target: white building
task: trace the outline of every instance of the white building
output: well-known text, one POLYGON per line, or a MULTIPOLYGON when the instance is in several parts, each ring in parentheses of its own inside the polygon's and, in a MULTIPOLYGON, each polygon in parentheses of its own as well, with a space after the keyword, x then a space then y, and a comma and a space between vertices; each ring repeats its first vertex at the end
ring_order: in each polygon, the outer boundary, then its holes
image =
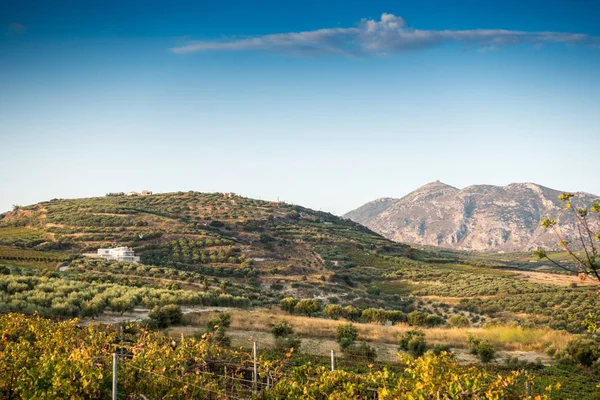
POLYGON ((143 191, 139 194, 142 196, 148 196, 153 194, 153 192, 149 190, 141 190, 143 191))
POLYGON ((136 263, 140 261, 140 257, 135 255, 133 249, 126 247, 115 247, 117 248, 98 249, 96 253, 85 253, 84 256, 98 258, 100 258, 122 262, 132 262, 136 263))

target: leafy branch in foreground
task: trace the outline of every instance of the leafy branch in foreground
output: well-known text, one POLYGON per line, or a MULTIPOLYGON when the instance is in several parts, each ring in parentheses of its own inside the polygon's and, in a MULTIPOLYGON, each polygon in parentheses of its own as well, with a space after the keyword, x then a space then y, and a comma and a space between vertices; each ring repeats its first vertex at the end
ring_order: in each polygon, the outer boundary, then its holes
POLYGON ((565 192, 559 196, 559 200, 564 203, 564 210, 567 212, 571 211, 575 217, 576 223, 576 243, 571 243, 561 232, 557 226, 557 221, 553 219, 547 218, 539 224, 546 229, 551 229, 557 238, 559 246, 563 248, 567 253, 572 261, 572 265, 568 265, 551 258, 544 248, 539 248, 533 253, 540 259, 545 259, 549 261, 554 265, 566 271, 578 274, 581 279, 586 279, 590 276, 600 284, 600 256, 598 250, 597 244, 600 240, 600 202, 595 202, 588 208, 575 208, 572 201, 575 196, 574 194, 565 192), (578 247, 581 246, 580 251, 576 252, 574 247, 578 247), (597 218, 592 218, 592 214, 596 214, 597 218))

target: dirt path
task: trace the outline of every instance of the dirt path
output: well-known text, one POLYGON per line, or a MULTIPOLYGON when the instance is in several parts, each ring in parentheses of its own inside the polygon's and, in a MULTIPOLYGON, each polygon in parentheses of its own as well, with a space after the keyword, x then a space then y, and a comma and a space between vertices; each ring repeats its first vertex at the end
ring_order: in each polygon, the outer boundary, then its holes
MULTIPOLYGON (((115 324, 127 322, 138 322, 147 318, 151 310, 143 308, 136 308, 131 312, 127 312, 122 314, 115 312, 107 311, 95 318, 81 318, 81 325, 100 324, 115 324)), ((183 314, 222 311, 226 311, 232 309, 227 307, 215 307, 193 306, 185 306, 181 308, 183 314)))

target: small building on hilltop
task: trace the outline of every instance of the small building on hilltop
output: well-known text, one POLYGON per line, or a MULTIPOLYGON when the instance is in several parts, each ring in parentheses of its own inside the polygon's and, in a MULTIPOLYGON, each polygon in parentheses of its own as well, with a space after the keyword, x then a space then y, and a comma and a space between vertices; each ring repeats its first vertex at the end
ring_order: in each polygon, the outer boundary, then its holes
POLYGON ((153 194, 153 192, 149 190, 141 190, 143 191, 139 194, 142 196, 149 196, 153 194))
POLYGON ((100 258, 108 260, 112 260, 122 262, 131 262, 136 263, 140 261, 140 257, 135 255, 133 249, 126 247, 115 247, 117 248, 98 249, 96 253, 84 253, 83 255, 87 257, 96 258, 100 258))

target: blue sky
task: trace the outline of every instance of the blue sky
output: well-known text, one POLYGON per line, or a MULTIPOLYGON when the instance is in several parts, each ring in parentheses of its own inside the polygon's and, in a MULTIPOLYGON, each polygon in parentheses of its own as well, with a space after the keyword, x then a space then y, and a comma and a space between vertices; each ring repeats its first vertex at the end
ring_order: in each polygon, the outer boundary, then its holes
POLYGON ((484 183, 500 185, 528 181, 559 189, 600 194, 600 182, 594 174, 600 135, 600 2, 590 0, 540 1, 230 1, 0 1, 0 211, 57 197, 88 197, 115 191, 150 189, 156 191, 230 191, 257 198, 282 200, 340 214, 378 197, 400 197, 423 184, 437 179, 458 187, 484 183))

